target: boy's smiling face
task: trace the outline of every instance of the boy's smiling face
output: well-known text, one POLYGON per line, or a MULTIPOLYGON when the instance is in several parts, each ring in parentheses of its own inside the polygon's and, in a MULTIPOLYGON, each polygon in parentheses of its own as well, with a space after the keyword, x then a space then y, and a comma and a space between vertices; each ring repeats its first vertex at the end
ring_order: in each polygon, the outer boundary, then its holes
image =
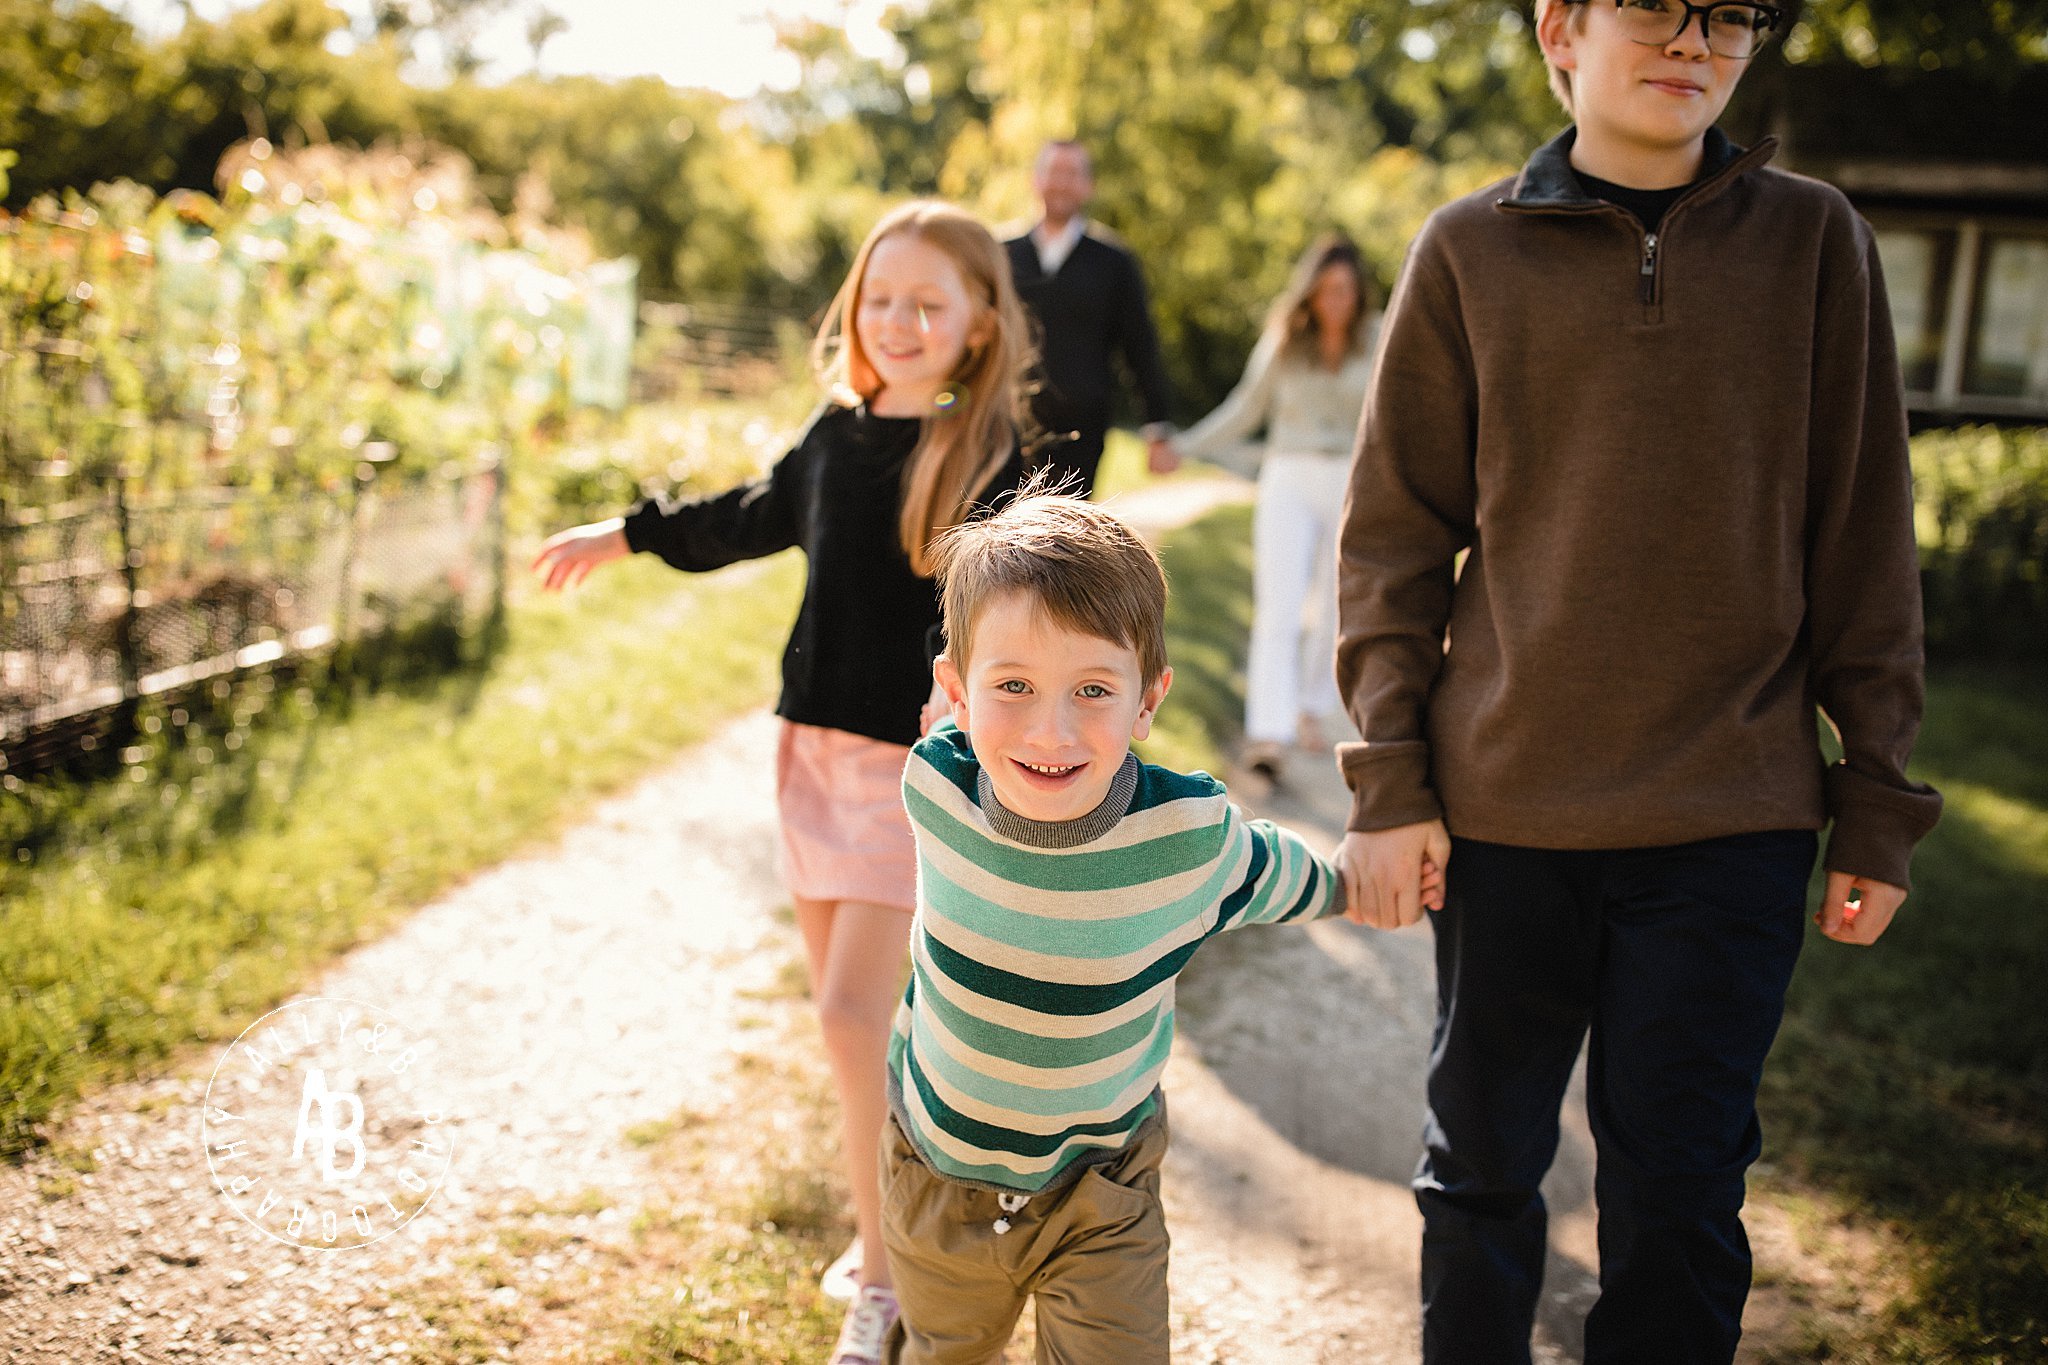
POLYGON ((1654 159, 1696 147, 1724 110, 1748 62, 1716 56, 1709 49, 1698 15, 1688 13, 1686 27, 1660 46, 1639 42, 1629 35, 1614 0, 1587 0, 1550 7, 1537 31, 1545 53, 1556 66, 1569 73, 1573 113, 1582 141, 1590 138, 1628 159, 1654 159))
POLYGON ((1170 668, 1148 688, 1143 683, 1138 655, 1131 647, 1070 629, 1051 618, 1029 592, 1012 590, 983 604, 973 625, 970 654, 964 674, 949 657, 935 662, 935 675, 1005 809, 1036 821, 1064 821, 1084 816, 1101 804, 1133 740, 1144 739, 1172 680, 1170 668))

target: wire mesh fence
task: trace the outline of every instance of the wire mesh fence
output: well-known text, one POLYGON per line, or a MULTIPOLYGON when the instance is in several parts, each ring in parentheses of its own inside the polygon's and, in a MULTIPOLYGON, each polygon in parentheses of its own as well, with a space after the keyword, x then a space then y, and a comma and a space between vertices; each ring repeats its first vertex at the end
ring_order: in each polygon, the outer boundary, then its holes
POLYGON ((687 302, 643 301, 639 307, 641 338, 630 390, 635 402, 659 402, 673 399, 692 386, 699 392, 728 396, 749 394, 785 381, 794 360, 808 343, 814 321, 792 312, 735 299, 705 298, 687 302))
POLYGON ((0 525, 0 755, 9 773, 31 773, 59 765, 134 703, 237 673, 384 637, 431 621, 473 635, 502 603, 504 531, 502 470, 494 458, 470 468, 401 477, 371 458, 348 485, 322 496, 279 496, 225 488, 132 502, 117 482, 99 499, 21 515, 0 525))

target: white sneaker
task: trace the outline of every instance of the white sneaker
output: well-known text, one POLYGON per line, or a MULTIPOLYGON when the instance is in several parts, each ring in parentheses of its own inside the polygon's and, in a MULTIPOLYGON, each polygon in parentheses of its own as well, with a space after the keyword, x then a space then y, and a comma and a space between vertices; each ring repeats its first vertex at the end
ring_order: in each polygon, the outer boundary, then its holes
POLYGON ((891 1289, 868 1285, 860 1288, 847 1313, 829 1365, 884 1365, 891 1332, 900 1314, 897 1297, 891 1289))
POLYGON ((860 1273, 863 1261, 862 1243, 857 1237, 825 1271, 820 1286, 821 1291, 827 1298, 842 1302, 851 1302, 860 1289, 860 1273))

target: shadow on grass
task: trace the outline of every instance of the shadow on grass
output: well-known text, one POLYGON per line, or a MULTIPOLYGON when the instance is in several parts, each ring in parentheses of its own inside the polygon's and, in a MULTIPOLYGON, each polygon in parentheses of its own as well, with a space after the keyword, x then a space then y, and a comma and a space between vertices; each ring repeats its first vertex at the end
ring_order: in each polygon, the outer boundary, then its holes
POLYGON ((1898 1362, 1957 1359, 2048 1360, 2048 1014, 2039 1003, 2048 971, 2048 717, 2037 684, 2002 672, 1946 669, 1932 680, 1918 771, 1948 797, 1943 820, 1916 855, 1914 893, 1879 946, 1853 950, 1814 935, 1789 997, 1786 1022, 1767 1074, 1760 1104, 1774 1157, 1849 1213, 1895 1228, 1910 1248, 1910 1296, 1867 1325, 1865 1341, 1818 1343, 1816 1350, 1898 1362))
POLYGON ((198 821, 216 838, 244 833, 274 797, 288 801, 312 772, 322 733, 331 723, 348 719, 369 695, 438 700, 456 720, 473 711, 506 640, 502 607, 476 625, 464 625, 459 602, 413 612, 388 628, 315 657, 290 658, 262 670, 200 683, 129 706, 94 737, 94 745, 42 776, 0 811, 0 833, 14 852, 14 868, 0 867, 0 891, 5 891, 9 871, 31 865, 45 853, 71 847, 94 831, 165 858, 174 857, 180 830, 198 821), (281 791, 263 775, 282 766, 291 772, 281 791))

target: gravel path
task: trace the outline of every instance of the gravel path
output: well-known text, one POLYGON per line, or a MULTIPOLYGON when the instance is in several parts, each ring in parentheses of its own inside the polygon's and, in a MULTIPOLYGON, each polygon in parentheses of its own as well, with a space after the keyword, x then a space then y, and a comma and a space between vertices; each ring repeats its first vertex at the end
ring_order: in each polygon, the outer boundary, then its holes
POLYGON ((623 1235, 644 1183, 643 1166, 623 1132, 689 1105, 714 1105, 747 1012, 746 991, 770 989, 789 949, 773 911, 785 902, 773 865, 772 716, 754 714, 626 794, 604 803, 557 845, 493 869, 419 912, 386 938, 351 953, 305 995, 341 996, 390 1012, 428 1041, 433 1080, 451 1115, 452 1156, 443 1185, 414 1221, 370 1247, 304 1250, 267 1237, 236 1216, 214 1186, 200 1141, 201 1105, 217 1054, 195 1052, 161 1079, 106 1088, 75 1108, 52 1135, 58 1148, 97 1152, 98 1170, 77 1176, 47 1154, 0 1172, 0 1360, 358 1361, 403 1355, 421 1327, 393 1292, 446 1271, 495 1214, 552 1203, 607 1205, 587 1215, 581 1255, 623 1235), (42 1184, 70 1178, 77 1193, 46 1201, 42 1184))

